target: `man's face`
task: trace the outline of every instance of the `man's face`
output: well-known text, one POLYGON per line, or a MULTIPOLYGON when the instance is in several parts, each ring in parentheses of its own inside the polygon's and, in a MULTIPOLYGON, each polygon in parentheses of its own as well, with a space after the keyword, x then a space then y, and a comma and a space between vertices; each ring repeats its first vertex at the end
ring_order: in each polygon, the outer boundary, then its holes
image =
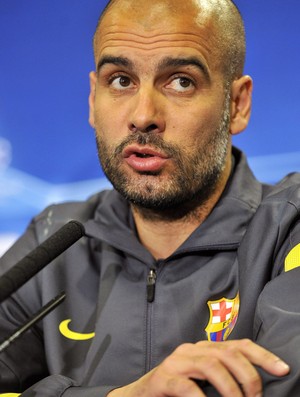
POLYGON ((121 10, 116 7, 104 17, 96 41, 96 54, 97 72, 91 74, 90 123, 95 128, 100 160, 104 171, 116 189, 130 201, 141 207, 157 210, 175 207, 196 198, 202 202, 209 198, 216 186, 229 160, 228 150, 229 144, 229 94, 224 87, 224 79, 217 61, 218 55, 214 49, 215 29, 209 20, 199 23, 197 18, 188 13, 172 16, 169 10, 160 9, 155 15, 154 5, 147 17, 145 11, 138 17, 138 11, 131 12, 126 7, 121 10))

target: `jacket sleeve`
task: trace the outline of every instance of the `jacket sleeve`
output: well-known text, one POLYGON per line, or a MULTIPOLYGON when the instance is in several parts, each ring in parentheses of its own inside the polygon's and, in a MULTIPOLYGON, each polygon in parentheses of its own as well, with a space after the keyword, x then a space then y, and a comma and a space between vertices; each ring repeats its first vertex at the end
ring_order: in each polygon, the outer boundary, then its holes
MULTIPOLYGON (((38 396, 47 397, 78 397, 104 397, 117 386, 80 387, 73 379, 60 375, 49 375, 46 356, 43 343, 43 329, 39 324, 33 327, 14 342, 6 349, 0 353, 0 396, 11 397, 34 397, 38 396)), ((22 325, 40 309, 42 305, 38 283, 32 279, 0 305, 0 343, 12 334, 18 327, 22 325)), ((0 260, 0 275, 5 272, 36 247, 39 243, 36 233, 35 219, 26 231, 0 260)))
POLYGON ((300 282, 300 267, 282 275, 267 284, 259 299, 255 320, 255 324, 257 331, 256 342, 276 354, 288 363, 291 369, 290 374, 280 380, 261 372, 263 379, 265 397, 278 396, 283 396, 296 397, 300 395, 300 375, 299 371, 300 367, 300 312, 299 308, 300 296, 299 288, 300 282))
MULTIPOLYGON (((9 392, 19 392, 44 376, 48 374, 43 345, 41 330, 37 326, 27 332, 13 343, 5 350, 0 353, 0 393, 9 392)), ((37 293, 32 290, 32 294, 26 293, 26 302, 16 293, 0 304, 0 338, 1 342, 7 339, 11 334, 28 320, 32 315, 38 311, 40 299, 36 299, 37 293)), ((0 271, 1 275, 16 263, 37 245, 33 224, 31 224, 26 232, 4 256, 0 260, 0 271)))
POLYGON ((105 397, 114 387, 110 386, 88 387, 78 387, 75 382, 68 378, 58 375, 52 375, 38 382, 21 394, 22 397, 33 397, 37 396, 48 397, 105 397))
POLYGON ((74 381, 69 378, 59 375, 53 375, 47 377, 36 383, 21 393, 13 393, 5 392, 4 394, 0 394, 0 396, 11 397, 16 397, 20 396, 25 397, 35 397, 37 396, 48 397, 105 397, 114 387, 110 386, 88 387, 78 387, 74 381))
POLYGON ((295 397, 300 396, 300 286, 300 221, 298 221, 292 231, 290 232, 279 258, 281 264, 281 268, 277 276, 266 284, 261 294, 257 303, 254 325, 254 340, 259 344, 278 355, 290 365, 291 371, 285 378, 278 379, 267 374, 261 370, 264 387, 264 397, 283 396, 295 397))
MULTIPOLYGON (((112 386, 86 387, 78 387, 74 381, 66 377, 59 375, 52 375, 36 383, 21 394, 16 393, 12 393, 4 394, 3 397, 15 397, 19 396, 26 397, 34 397, 38 396, 45 397, 104 397, 114 388, 112 386)), ((0 393, 0 397, 3 395, 0 393)))

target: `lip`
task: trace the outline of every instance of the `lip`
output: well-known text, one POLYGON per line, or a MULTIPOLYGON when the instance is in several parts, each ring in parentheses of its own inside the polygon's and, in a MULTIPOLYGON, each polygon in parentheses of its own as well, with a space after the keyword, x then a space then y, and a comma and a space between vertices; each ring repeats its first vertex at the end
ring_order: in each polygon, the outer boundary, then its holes
POLYGON ((156 172, 160 171, 165 163, 169 157, 165 154, 159 151, 148 146, 130 145, 124 149, 122 155, 126 162, 130 167, 136 171, 141 172, 156 172))

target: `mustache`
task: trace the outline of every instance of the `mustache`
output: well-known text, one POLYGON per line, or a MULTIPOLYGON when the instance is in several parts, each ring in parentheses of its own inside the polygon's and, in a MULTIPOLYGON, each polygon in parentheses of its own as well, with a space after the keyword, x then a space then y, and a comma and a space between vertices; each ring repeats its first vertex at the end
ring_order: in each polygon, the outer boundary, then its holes
POLYGON ((126 147, 132 144, 138 144, 143 146, 148 145, 155 149, 157 149, 163 152, 170 157, 178 155, 180 152, 180 148, 176 145, 165 142, 163 138, 157 134, 146 133, 138 131, 128 136, 116 147, 114 151, 114 155, 120 155, 126 147))

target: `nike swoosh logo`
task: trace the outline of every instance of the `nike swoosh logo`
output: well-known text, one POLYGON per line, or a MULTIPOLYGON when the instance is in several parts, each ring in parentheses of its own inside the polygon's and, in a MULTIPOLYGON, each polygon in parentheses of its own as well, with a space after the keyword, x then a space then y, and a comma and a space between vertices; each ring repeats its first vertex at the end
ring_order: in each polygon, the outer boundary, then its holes
POLYGON ((21 396, 21 394, 13 393, 3 393, 5 394, 0 394, 0 397, 16 397, 21 396))
POLYGON ((59 326, 59 330, 62 335, 67 338, 73 340, 80 341, 87 340, 91 339, 95 337, 95 332, 89 333, 81 333, 73 331, 69 329, 69 325, 71 321, 71 319, 67 319, 67 320, 62 321, 59 326))

